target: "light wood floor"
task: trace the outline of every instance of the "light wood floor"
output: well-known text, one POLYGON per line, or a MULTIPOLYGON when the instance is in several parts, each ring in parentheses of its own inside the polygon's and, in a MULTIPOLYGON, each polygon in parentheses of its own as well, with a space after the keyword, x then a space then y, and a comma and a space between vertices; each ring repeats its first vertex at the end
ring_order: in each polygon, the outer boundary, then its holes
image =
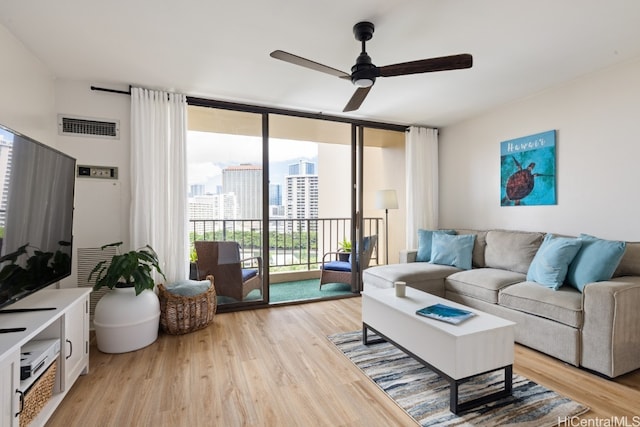
MULTIPOLYGON (((117 355, 102 354, 92 344, 89 374, 79 379, 48 423, 48 427, 67 426, 224 426, 414 426, 413 420, 391 401, 327 340, 326 335, 360 329, 360 298, 338 300, 216 315, 214 323, 204 330, 181 336, 161 335, 156 343, 139 351, 117 355)), ((514 371, 593 408, 584 418, 607 418, 628 416, 628 422, 640 421, 640 370, 611 381, 580 370, 521 346, 517 346, 514 371)))

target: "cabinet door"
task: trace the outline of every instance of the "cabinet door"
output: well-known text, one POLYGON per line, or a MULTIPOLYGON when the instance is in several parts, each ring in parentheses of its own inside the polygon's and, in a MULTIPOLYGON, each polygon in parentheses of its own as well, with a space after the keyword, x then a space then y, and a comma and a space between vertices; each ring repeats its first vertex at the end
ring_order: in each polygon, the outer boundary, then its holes
POLYGON ((65 349, 64 353, 65 359, 65 384, 64 388, 67 389, 73 384, 79 375, 87 373, 89 357, 88 352, 88 297, 77 301, 65 311, 65 339, 64 343, 65 349))
POLYGON ((20 409, 20 400, 17 391, 19 384, 20 355, 18 351, 14 351, 9 353, 0 363, 0 426, 16 426, 19 424, 16 414, 20 409))

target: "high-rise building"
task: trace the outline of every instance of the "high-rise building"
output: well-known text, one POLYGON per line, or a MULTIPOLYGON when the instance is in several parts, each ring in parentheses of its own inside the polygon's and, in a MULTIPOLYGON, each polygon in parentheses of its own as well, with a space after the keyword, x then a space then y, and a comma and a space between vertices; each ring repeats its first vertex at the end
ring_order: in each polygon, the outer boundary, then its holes
POLYGON ((289 165, 289 175, 315 175, 315 164, 311 162, 301 160, 297 163, 289 165))
POLYGON ((205 185, 203 184, 194 184, 190 186, 190 197, 194 197, 204 195, 205 193, 205 185))
POLYGON ((190 198, 188 202, 188 218, 192 222, 193 231, 198 235, 202 235, 207 231, 214 231, 214 224, 217 232, 223 223, 215 220, 230 219, 235 219, 239 216, 237 212, 238 208, 236 197, 232 192, 227 194, 203 195, 190 198))
MULTIPOLYGON (((315 173, 315 164, 309 162, 301 161, 300 162, 289 166, 289 175, 285 176, 286 186, 286 193, 285 214, 287 219, 311 219, 318 218, 318 177, 315 173)), ((309 228, 306 221, 292 223, 293 229, 306 231, 316 228, 313 222, 309 228)))
POLYGON ((282 185, 280 184, 269 184, 269 205, 272 206, 278 206, 282 205, 282 185))
POLYGON ((188 208, 188 216, 190 220, 205 220, 228 219, 236 219, 238 215, 237 211, 238 209, 236 197, 234 193, 227 193, 218 195, 205 195, 194 197, 189 199, 188 208))
POLYGON ((231 193, 235 194, 238 204, 238 219, 260 219, 262 216, 262 167, 257 165, 243 164, 236 166, 231 166, 222 170, 222 191, 224 194, 231 193))

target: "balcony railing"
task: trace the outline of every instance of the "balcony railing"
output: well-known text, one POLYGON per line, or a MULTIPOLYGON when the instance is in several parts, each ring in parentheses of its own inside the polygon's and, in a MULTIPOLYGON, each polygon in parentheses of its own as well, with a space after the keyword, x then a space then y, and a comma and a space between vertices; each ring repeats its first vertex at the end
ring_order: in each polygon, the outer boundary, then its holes
MULTIPOLYGON (((316 218, 312 219, 269 219, 269 261, 270 271, 314 270, 318 269, 324 253, 338 250, 340 243, 344 240, 350 240, 351 218, 316 218)), ((237 220, 210 219, 210 220, 189 220, 190 242, 192 247, 195 240, 235 241, 240 244, 242 258, 247 258, 261 254, 263 235, 262 221, 253 219, 237 220)), ((377 235, 380 242, 380 231, 382 227, 383 218, 363 218, 364 236, 377 235)), ((371 264, 377 264, 379 251, 377 246, 372 253, 371 264)))

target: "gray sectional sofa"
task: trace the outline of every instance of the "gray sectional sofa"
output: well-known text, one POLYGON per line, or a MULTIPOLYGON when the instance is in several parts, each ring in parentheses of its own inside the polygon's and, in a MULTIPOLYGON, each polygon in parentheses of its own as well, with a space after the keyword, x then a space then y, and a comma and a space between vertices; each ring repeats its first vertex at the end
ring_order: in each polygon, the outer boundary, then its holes
POLYGON ((610 280, 587 284, 581 292, 576 288, 565 285, 556 290, 527 280, 528 269, 544 239, 546 233, 500 230, 481 231, 458 229, 457 234, 475 234, 472 256, 473 268, 466 270, 451 266, 415 261, 417 250, 401 251, 401 263, 371 267, 363 272, 364 290, 392 287, 394 281, 405 281, 407 285, 513 321, 517 323, 515 338, 517 342, 574 365, 582 367, 612 378, 640 368, 640 243, 626 243, 623 256, 610 280))

